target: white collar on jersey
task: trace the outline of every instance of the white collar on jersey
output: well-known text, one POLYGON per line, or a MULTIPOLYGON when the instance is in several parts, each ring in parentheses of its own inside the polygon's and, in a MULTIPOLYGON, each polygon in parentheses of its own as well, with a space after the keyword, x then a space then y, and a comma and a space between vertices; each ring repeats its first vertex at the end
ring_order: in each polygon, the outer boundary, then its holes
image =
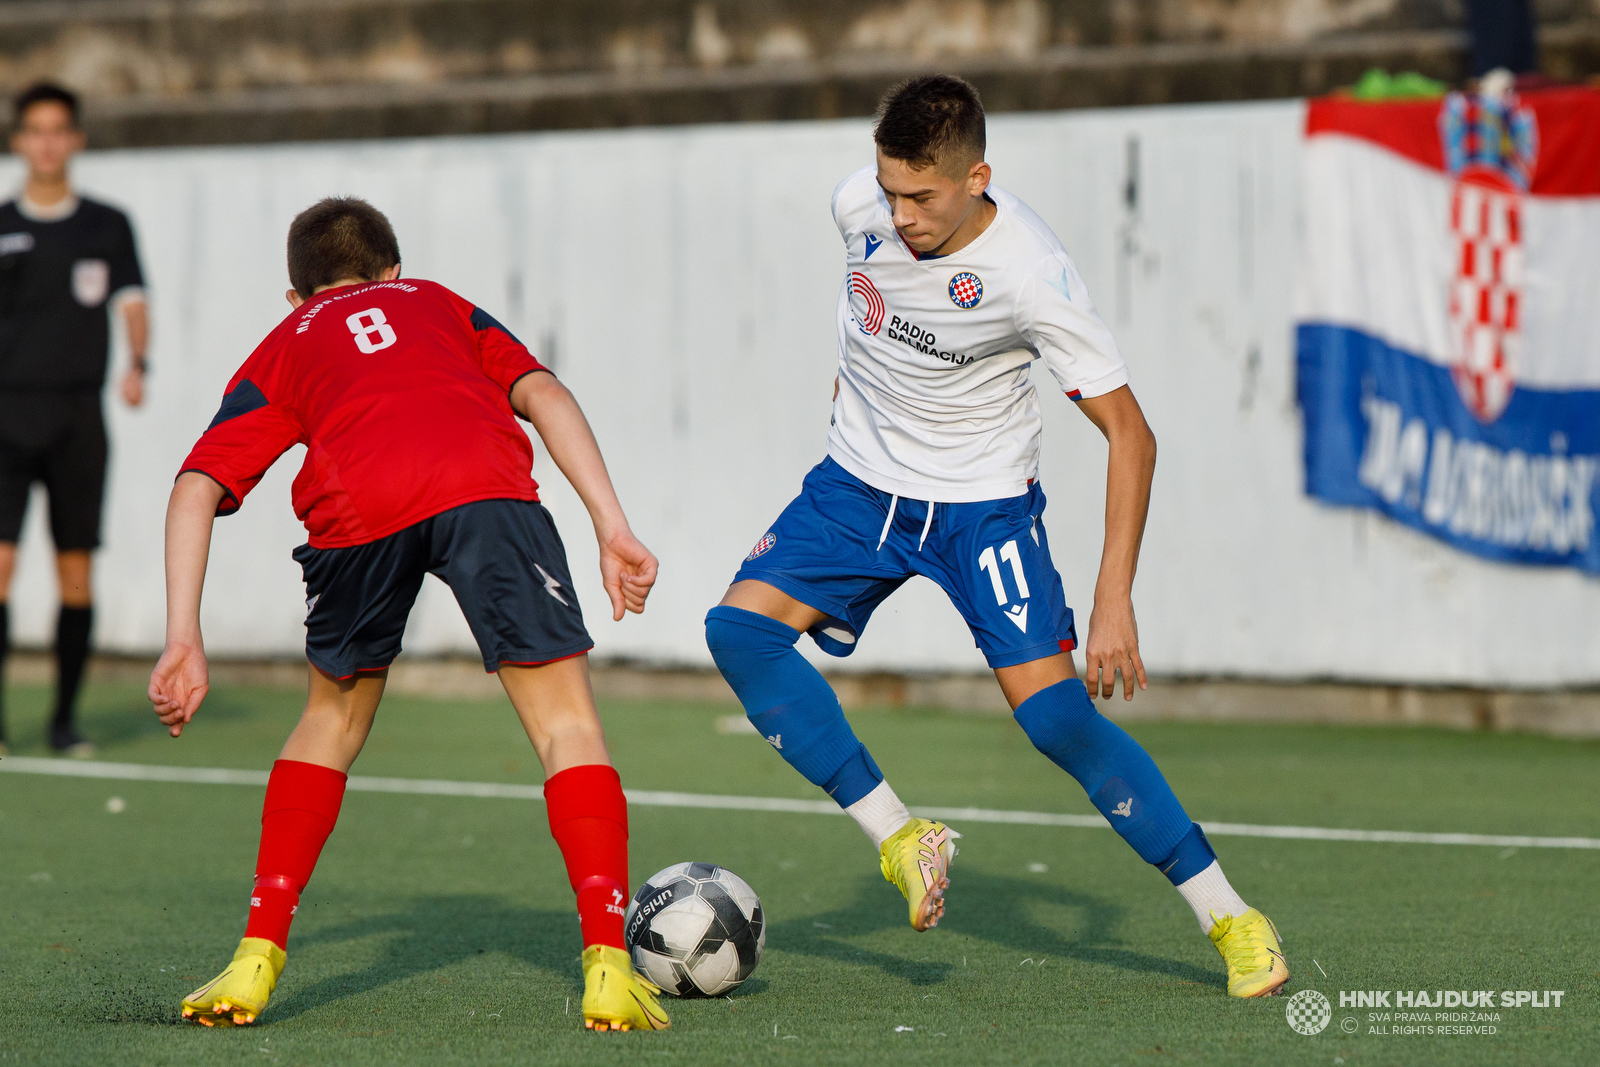
POLYGON ((23 217, 36 222, 52 222, 61 221, 71 217, 77 210, 80 205, 80 199, 75 195, 70 194, 62 200, 50 205, 41 205, 30 200, 25 193, 20 193, 16 199, 17 209, 23 217))

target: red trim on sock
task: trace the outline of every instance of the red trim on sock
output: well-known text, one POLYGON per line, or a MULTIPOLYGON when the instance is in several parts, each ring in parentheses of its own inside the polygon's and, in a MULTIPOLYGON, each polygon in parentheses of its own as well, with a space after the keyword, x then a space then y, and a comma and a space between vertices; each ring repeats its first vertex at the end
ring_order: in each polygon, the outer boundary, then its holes
POLYGON ((606 765, 586 765, 567 769, 546 780, 544 791, 552 835, 560 848, 576 895, 584 946, 597 944, 623 948, 623 918, 628 900, 627 811, 618 773, 606 765))
POLYGON ((323 766, 291 760, 277 760, 270 775, 263 807, 262 833, 245 937, 264 938, 286 950, 288 932, 299 898, 314 869, 322 849, 338 818, 348 775, 323 766))

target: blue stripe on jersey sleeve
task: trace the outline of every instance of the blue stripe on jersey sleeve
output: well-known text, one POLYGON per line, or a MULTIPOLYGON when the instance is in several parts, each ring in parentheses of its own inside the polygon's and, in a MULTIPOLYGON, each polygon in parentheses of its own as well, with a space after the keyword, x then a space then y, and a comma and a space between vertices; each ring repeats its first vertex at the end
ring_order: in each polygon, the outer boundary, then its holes
POLYGON ((482 309, 474 307, 470 317, 470 321, 475 333, 491 328, 498 329, 514 342, 521 345, 521 341, 502 324, 482 309))
POLYGON ((246 378, 240 381, 236 387, 226 394, 217 413, 207 428, 208 432, 220 424, 268 405, 268 400, 257 386, 246 378))

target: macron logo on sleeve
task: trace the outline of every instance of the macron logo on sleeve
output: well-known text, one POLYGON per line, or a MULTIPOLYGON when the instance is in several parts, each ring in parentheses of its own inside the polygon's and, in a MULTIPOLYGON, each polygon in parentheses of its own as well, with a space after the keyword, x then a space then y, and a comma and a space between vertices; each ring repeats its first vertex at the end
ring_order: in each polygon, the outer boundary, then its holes
POLYGON ((865 249, 864 260, 869 260, 882 243, 882 239, 870 233, 865 235, 865 249))

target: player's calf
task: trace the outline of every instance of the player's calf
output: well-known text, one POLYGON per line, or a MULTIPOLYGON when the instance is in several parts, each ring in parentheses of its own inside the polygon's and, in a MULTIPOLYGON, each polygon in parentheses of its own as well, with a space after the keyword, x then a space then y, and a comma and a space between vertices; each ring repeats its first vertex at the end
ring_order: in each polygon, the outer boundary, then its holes
POLYGON ((287 936, 302 893, 339 814, 347 778, 344 773, 321 765, 279 759, 270 775, 263 809, 261 842, 245 935, 228 967, 216 978, 183 999, 182 1017, 205 1025, 254 1023, 264 1009, 286 963, 287 936))
POLYGON ((1288 977, 1274 928, 1241 899, 1228 881, 1200 826, 1189 818, 1153 760, 1135 740, 1096 711, 1081 680, 1069 679, 1040 690, 1016 708, 1015 717, 1036 747, 1079 782, 1107 821, 1145 861, 1155 866, 1169 879, 1193 910, 1202 931, 1210 935, 1228 963, 1232 995, 1256 996, 1279 988, 1288 977))
POLYGON ((893 791, 865 746, 856 738, 830 685, 794 648, 800 633, 789 625, 761 614, 730 606, 713 607, 706 619, 707 644, 722 674, 741 701, 752 724, 783 759, 847 810, 877 848, 912 821, 910 814, 893 791))

